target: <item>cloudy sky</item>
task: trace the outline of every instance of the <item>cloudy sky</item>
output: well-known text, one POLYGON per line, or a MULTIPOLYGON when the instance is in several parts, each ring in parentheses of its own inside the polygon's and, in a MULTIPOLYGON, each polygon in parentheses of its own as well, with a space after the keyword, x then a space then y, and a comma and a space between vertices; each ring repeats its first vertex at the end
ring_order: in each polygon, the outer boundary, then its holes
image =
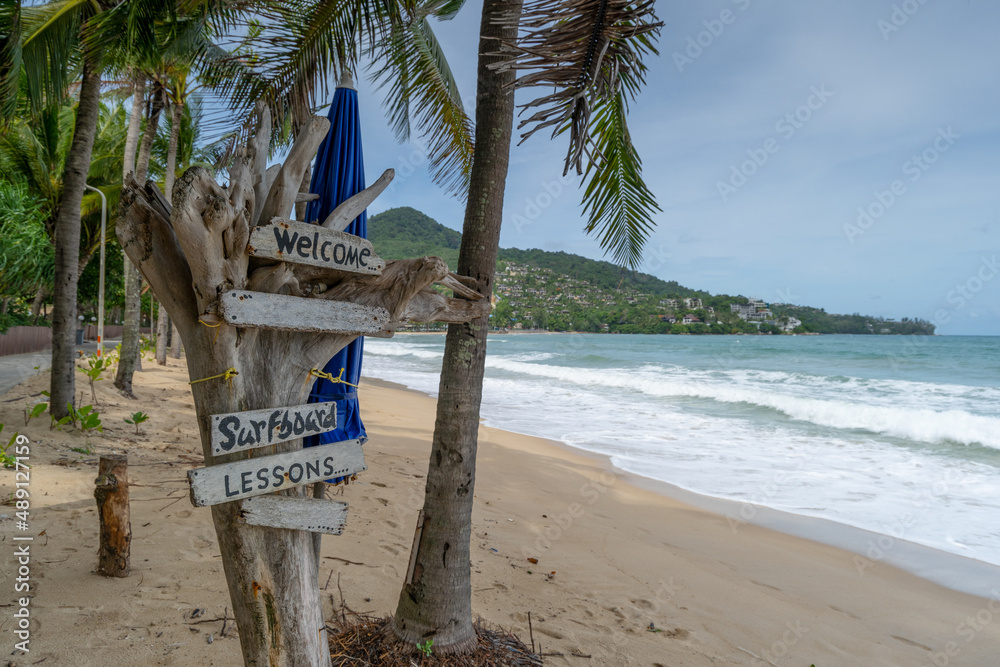
MULTIPOLYGON (((770 0, 711 0, 684 3, 660 1, 656 10, 665 27, 659 40, 660 56, 649 61, 648 87, 634 106, 629 125, 644 161, 644 174, 662 209, 642 270, 697 289, 824 307, 827 311, 929 319, 939 325, 938 333, 1000 335, 1000 136, 1000 4, 990 0, 770 0)), ((501 246, 565 251, 602 259, 598 243, 584 234, 577 181, 560 181, 565 142, 537 135, 512 151, 501 246)), ((397 170, 396 183, 368 212, 411 205, 452 228, 461 229, 463 207, 429 183, 419 144, 396 144, 380 110, 381 96, 365 82, 359 82, 368 182, 390 166, 397 170)), ((435 25, 465 98, 473 100, 480 3, 471 0, 455 20, 435 25)))

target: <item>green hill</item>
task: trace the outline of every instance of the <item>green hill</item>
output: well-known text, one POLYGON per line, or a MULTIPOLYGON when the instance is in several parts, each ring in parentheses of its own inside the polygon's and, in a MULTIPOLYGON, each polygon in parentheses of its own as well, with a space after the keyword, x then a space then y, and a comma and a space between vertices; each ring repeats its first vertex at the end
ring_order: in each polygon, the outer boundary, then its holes
POLYGON ((387 210, 368 219, 368 237, 380 257, 387 260, 411 258, 427 255, 437 256, 447 261, 453 271, 457 266, 461 233, 446 227, 421 212, 409 207, 401 207, 387 210))
MULTIPOLYGON (((816 308, 752 301, 743 296, 713 295, 642 273, 625 270, 614 264, 563 252, 506 248, 499 251, 492 323, 495 328, 632 333, 716 334, 749 333, 934 334, 934 326, 928 322, 905 318, 900 322, 859 315, 835 315, 816 308)), ((411 207, 400 207, 372 216, 368 222, 368 236, 380 258, 390 260, 432 255, 443 258, 454 271, 457 266, 461 235, 411 207)))
MULTIPOLYGON (((551 252, 537 249, 525 250, 503 247, 499 252, 498 261, 530 265, 589 282, 596 287, 604 290, 634 289, 650 295, 665 295, 706 298, 710 294, 682 286, 674 281, 664 281, 652 275, 626 270, 610 262, 594 260, 565 252, 551 252)), ((424 214, 410 207, 401 207, 388 210, 371 217, 368 223, 369 236, 379 256, 385 259, 400 259, 425 255, 436 255, 447 261, 452 270, 456 270, 461 233, 446 227, 424 214)))

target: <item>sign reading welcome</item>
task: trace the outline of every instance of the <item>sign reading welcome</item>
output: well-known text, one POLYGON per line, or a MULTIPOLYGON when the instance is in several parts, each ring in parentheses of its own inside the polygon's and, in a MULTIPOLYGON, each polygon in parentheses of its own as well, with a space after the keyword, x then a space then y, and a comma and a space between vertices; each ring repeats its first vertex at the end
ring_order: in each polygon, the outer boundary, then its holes
POLYGON ((329 230, 320 226, 275 217, 270 224, 256 227, 251 232, 247 250, 252 255, 295 263, 321 267, 356 273, 380 275, 385 262, 376 255, 370 242, 360 237, 342 232, 329 230))

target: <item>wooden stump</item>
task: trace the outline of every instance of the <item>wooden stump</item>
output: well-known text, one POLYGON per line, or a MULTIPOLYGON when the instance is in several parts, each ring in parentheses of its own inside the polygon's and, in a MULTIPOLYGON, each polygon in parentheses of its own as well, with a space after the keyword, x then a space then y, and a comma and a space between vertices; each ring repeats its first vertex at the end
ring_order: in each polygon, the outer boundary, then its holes
POLYGON ((97 501, 100 522, 98 574, 111 577, 127 577, 130 570, 130 553, 131 533, 127 471, 127 457, 122 455, 100 456, 99 469, 94 495, 97 501))

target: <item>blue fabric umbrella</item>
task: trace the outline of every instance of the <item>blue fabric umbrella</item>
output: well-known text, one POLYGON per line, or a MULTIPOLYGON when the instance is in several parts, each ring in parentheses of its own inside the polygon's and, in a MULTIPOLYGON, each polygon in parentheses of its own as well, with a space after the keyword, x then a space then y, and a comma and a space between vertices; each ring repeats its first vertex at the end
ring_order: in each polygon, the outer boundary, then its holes
MULTIPOLYGON (((358 102, 358 96, 349 75, 345 73, 336 89, 328 117, 331 123, 329 134, 319 147, 309 192, 319 195, 319 199, 307 203, 306 222, 320 224, 341 203, 366 188, 365 182, 358 102)), ((337 405, 337 427, 334 431, 305 439, 305 447, 359 438, 367 440, 366 432, 361 419, 356 389, 346 384, 325 379, 317 379, 308 401, 313 402, 335 401, 337 405)), ((363 349, 363 337, 358 338, 336 354, 324 367, 324 372, 354 385, 358 384, 361 373, 363 349)), ((363 212, 343 231, 363 238, 367 237, 367 214, 363 212)))

